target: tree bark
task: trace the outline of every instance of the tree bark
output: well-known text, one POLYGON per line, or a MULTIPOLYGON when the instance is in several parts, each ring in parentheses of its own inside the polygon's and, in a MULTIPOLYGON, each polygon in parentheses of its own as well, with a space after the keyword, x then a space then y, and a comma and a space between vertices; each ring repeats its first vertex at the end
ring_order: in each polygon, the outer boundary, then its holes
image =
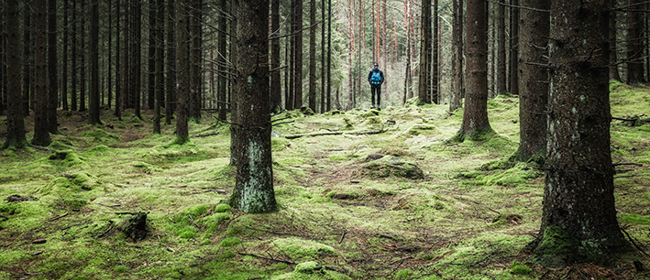
POLYGON ((80 49, 78 41, 79 32, 78 25, 79 14, 78 7, 78 1, 72 1, 73 5, 72 20, 72 35, 71 42, 72 46, 71 55, 71 91, 70 89, 71 95, 70 97, 71 101, 71 111, 78 111, 77 101, 78 97, 77 92, 77 88, 79 80, 78 73, 78 65, 77 63, 80 49))
POLYGON ((79 111, 86 111, 86 75, 87 71, 86 62, 87 47, 86 40, 86 25, 87 21, 86 12, 86 0, 80 0, 81 8, 81 12, 79 18, 79 22, 80 28, 79 32, 80 40, 80 74, 79 107, 79 111))
POLYGON ((309 107, 313 112, 317 112, 316 107, 316 56, 316 25, 315 27, 316 19, 316 5, 315 0, 310 0, 310 32, 309 53, 309 64, 310 62, 309 71, 309 107))
MULTIPOLYGON (((519 84, 518 80, 519 70, 519 57, 518 53, 519 43, 519 21, 520 17, 518 8, 510 8, 510 24, 511 28, 510 41, 510 66, 509 70, 510 74, 510 93, 514 95, 519 95, 519 84)), ((519 0, 510 0, 510 3, 515 6, 519 6, 519 0)))
MULTIPOLYGON (((643 25, 641 13, 639 12, 628 12, 628 21, 627 44, 627 84, 636 84, 644 82, 643 53, 643 41, 641 33, 642 25, 643 25)), ((641 0, 630 0, 630 5, 641 3, 641 0)))
MULTIPOLYGON (((225 121, 227 117, 227 73, 231 71, 225 66, 230 64, 226 61, 227 55, 227 40, 226 33, 220 31, 218 34, 218 69, 224 69, 218 75, 218 103, 217 105, 219 109, 218 120, 225 121)), ((219 28, 225 31, 227 28, 226 13, 221 13, 219 19, 219 28)), ((227 0, 220 0, 220 7, 222 11, 227 11, 227 0)), ((277 85, 279 90, 279 76, 278 78, 277 85)), ((279 29, 279 14, 277 25, 279 29)), ((279 97, 278 102, 281 102, 281 97, 279 97)), ((275 42, 279 44, 279 38, 275 42)), ((279 53, 276 55, 279 61, 279 53)), ((278 4, 277 2, 279 12, 279 1, 278 4)), ((278 107, 282 107, 279 103, 278 107)), ((277 50, 279 51, 279 45, 277 50)), ((272 86, 272 92, 274 89, 272 86)))
POLYGON ((331 0, 328 0, 328 20, 327 43, 327 97, 327 102, 326 109, 328 112, 331 111, 331 25, 332 13, 331 9, 332 7, 331 0))
MULTIPOLYGON (((519 47, 522 64, 520 66, 521 75, 519 79, 520 87, 520 133, 519 160, 525 162, 534 157, 538 158, 545 155, 547 139, 546 119, 542 117, 546 111, 548 98, 548 69, 538 66, 549 62, 543 57, 549 55, 547 46, 550 26, 548 13, 528 10, 522 10, 520 33, 521 42, 528 42, 519 47), (526 63, 534 63, 538 65, 531 65, 526 63)), ((521 0, 521 5, 542 10, 550 10, 550 0, 521 0)))
POLYGON ((486 26, 487 22, 486 5, 486 0, 467 0, 467 6, 466 27, 467 31, 466 40, 466 54, 467 58, 466 69, 466 78, 467 78, 465 107, 462 125, 458 134, 458 140, 462 141, 467 138, 474 140, 481 140, 483 135, 492 131, 488 120, 487 109, 488 90, 487 85, 487 41, 486 26))
MULTIPOLYGON (((155 104, 156 86, 156 30, 156 19, 157 13, 156 0, 150 0, 149 5, 149 32, 148 65, 148 92, 147 105, 149 109, 154 109, 155 104)), ((154 124, 154 131, 155 129, 155 122, 154 124)))
MULTIPOLYGON (((295 80, 294 87, 295 85, 294 98, 294 109, 299 109, 303 106, 302 85, 302 80, 303 58, 303 46, 302 31, 295 34, 295 80)), ((296 31, 303 29, 303 17, 302 13, 303 7, 303 0, 297 0, 296 13, 296 31)))
POLYGON ((558 267, 578 262, 591 262, 602 264, 615 260, 614 254, 626 251, 630 248, 620 230, 616 217, 613 180, 614 171, 611 160, 610 141, 610 113, 608 81, 609 48, 608 37, 608 0, 590 1, 566 0, 551 2, 551 9, 550 48, 550 63, 555 66, 551 74, 548 116, 549 133, 542 220, 539 237, 530 245, 545 266, 558 267))
POLYGON ((32 25, 31 17, 33 16, 32 9, 27 7, 32 6, 32 1, 25 1, 23 9, 23 22, 24 20, 23 29, 23 53, 24 57, 22 58, 23 64, 23 81, 22 92, 23 92, 21 105, 23 108, 24 116, 29 116, 30 104, 30 99, 33 99, 34 92, 30 92, 31 86, 33 83, 33 54, 32 33, 32 25))
POLYGON ((167 29, 167 80, 166 91, 167 95, 165 99, 166 103, 165 108, 165 125, 171 125, 175 107, 177 106, 176 101, 177 86, 176 61, 176 33, 175 18, 176 12, 175 10, 176 0, 167 0, 167 6, 168 6, 166 19, 167 29))
POLYGON ((57 75, 58 71, 57 46, 57 0, 48 0, 48 59, 48 73, 49 83, 47 86, 48 90, 47 107, 48 131, 54 134, 58 134, 57 121, 58 93, 58 79, 57 75))
POLYGON ((507 87, 506 80, 507 82, 506 65, 506 47, 505 30, 505 4, 505 0, 500 0, 498 7, 498 32, 497 36, 498 46, 498 55, 497 90, 497 94, 503 93, 507 92, 507 87))
POLYGON ((452 112, 462 107, 463 72, 463 44, 462 40, 463 36, 463 0, 453 0, 453 16, 454 14, 452 30, 452 71, 452 85, 450 105, 450 111, 452 112))
POLYGON ((34 135, 31 144, 39 146, 48 146, 51 142, 48 126, 47 115, 47 103, 48 99, 47 84, 47 7, 47 2, 44 0, 34 0, 35 22, 35 90, 34 92, 35 96, 34 100, 35 104, 34 131, 34 135))
POLYGON ((120 33, 121 31, 120 27, 121 17, 121 8, 120 10, 122 0, 116 0, 116 46, 115 44, 116 52, 116 65, 115 69, 116 73, 115 78, 116 82, 115 99, 115 108, 114 115, 121 121, 121 112, 124 94, 122 89, 125 88, 123 83, 122 72, 123 70, 120 64, 121 58, 121 39, 124 35, 123 36, 124 32, 120 33))
POLYGON ((188 6, 188 0, 176 0, 176 39, 177 45, 176 62, 177 84, 178 82, 177 96, 178 100, 176 112, 177 113, 176 124, 176 138, 175 142, 179 144, 183 144, 189 141, 188 122, 188 101, 190 93, 190 76, 189 47, 190 43, 188 33, 189 14, 187 10, 188 6))
POLYGON ((88 120, 90 125, 100 124, 102 123, 100 119, 100 103, 99 80, 99 42, 98 38, 99 30, 99 22, 98 1, 91 1, 91 35, 90 52, 91 74, 91 85, 89 93, 89 116, 88 120))
POLYGON ((320 110, 321 115, 327 111, 325 111, 326 99, 325 101, 326 95, 325 91, 326 85, 326 57, 326 53, 325 49, 326 43, 326 12, 325 0, 321 0, 321 38, 320 42, 321 46, 321 73, 320 77, 321 83, 320 97, 321 95, 320 110))
POLYGON ((194 119, 198 123, 201 118, 201 88, 200 65, 202 60, 201 39, 200 35, 201 23, 201 19, 200 0, 191 0, 190 23, 190 30, 191 46, 190 53, 191 57, 190 80, 190 118, 194 119))
MULTIPOLYGON (((109 110, 112 107, 113 89, 113 67, 112 69, 113 61, 113 50, 112 46, 113 40, 113 31, 114 33, 113 26, 113 1, 109 1, 108 6, 108 40, 107 45, 108 58, 107 69, 108 75, 107 79, 108 87, 107 85, 108 91, 108 102, 107 106, 109 110)), ((65 58, 64 60, 64 66, 66 65, 65 58)), ((65 95, 65 90, 61 93, 65 95)), ((66 71, 63 71, 64 76, 66 71)), ((65 3, 68 0, 64 0, 65 3)), ((66 89, 65 85, 63 88, 66 89)))
POLYGON ((271 127, 269 106, 268 81, 268 28, 268 0, 240 0, 235 2, 235 15, 239 21, 249 23, 245 25, 238 25, 236 41, 238 54, 236 62, 236 102, 239 125, 231 126, 236 130, 239 144, 236 152, 238 156, 236 182, 230 201, 231 206, 248 213, 266 213, 276 211, 277 207, 273 187, 273 177, 271 147, 271 127))
POLYGON ((143 119, 141 115, 142 78, 141 77, 142 74, 141 53, 142 30, 141 25, 141 18, 142 14, 141 10, 142 0, 134 0, 132 10, 133 34, 132 48, 133 58, 131 62, 133 66, 133 85, 134 109, 134 115, 140 119, 143 119))
MULTIPOLYGON (((24 113, 22 104, 21 87, 21 71, 20 43, 19 28, 7 28, 7 46, 6 50, 7 64, 7 107, 7 137, 5 142, 2 147, 4 149, 10 147, 23 147, 26 143, 26 135, 24 124, 24 113)), ((19 26, 19 6, 17 0, 7 0, 4 12, 7 26, 15 27, 19 26)))
POLYGON ((430 87, 431 63, 432 32, 431 27, 431 0, 423 0, 421 7, 421 35, 419 73, 419 78, 418 97, 421 102, 426 103, 431 103, 429 92, 430 87))
POLYGON ((161 134, 161 106, 164 101, 164 85, 163 81, 164 77, 164 60, 163 56, 164 48, 163 49, 164 42, 163 29, 164 25, 163 23, 165 18, 164 7, 164 0, 157 0, 157 9, 155 19, 155 35, 156 39, 155 44, 155 69, 156 73, 155 80, 154 120, 153 134, 161 134))

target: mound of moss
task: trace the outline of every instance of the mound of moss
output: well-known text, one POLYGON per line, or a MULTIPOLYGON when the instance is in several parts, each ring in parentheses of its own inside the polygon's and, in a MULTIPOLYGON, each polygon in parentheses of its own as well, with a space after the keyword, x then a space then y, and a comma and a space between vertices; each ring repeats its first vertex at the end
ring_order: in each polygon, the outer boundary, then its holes
POLYGON ((354 175, 362 177, 368 177, 374 179, 390 177, 396 177, 410 179, 415 180, 420 179, 424 179, 424 174, 420 167, 414 164, 410 163, 405 163, 401 162, 395 163, 382 163, 372 162, 365 165, 359 170, 354 172, 354 175))
POLYGON ((288 255, 292 259, 297 260, 310 259, 319 256, 333 255, 336 253, 335 249, 330 246, 310 240, 305 240, 295 237, 288 238, 278 239, 272 243, 282 252, 288 255))

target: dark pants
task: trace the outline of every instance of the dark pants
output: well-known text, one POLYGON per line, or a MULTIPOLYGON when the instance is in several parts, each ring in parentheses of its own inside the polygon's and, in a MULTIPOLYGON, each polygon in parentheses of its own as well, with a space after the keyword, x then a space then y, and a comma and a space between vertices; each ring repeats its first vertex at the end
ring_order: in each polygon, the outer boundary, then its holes
POLYGON ((381 97, 381 85, 371 85, 371 97, 372 105, 374 108, 377 103, 377 107, 381 106, 380 105, 381 97), (377 98, 377 102, 376 104, 375 101, 375 95, 377 98))

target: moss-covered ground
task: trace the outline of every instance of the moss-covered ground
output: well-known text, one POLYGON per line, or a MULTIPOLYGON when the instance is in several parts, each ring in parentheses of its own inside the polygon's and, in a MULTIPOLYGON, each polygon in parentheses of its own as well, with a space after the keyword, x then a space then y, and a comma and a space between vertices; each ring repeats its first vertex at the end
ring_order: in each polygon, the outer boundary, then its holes
MULTIPOLYGON (((519 142, 518 103, 517 97, 499 97, 489 101, 489 118, 496 135, 483 142, 465 141, 461 143, 446 141, 458 131, 463 111, 447 112, 448 105, 417 105, 416 101, 403 108, 385 108, 381 111, 360 109, 309 116, 297 110, 274 116, 273 150, 275 191, 280 211, 271 214, 248 215, 224 204, 233 189, 235 169, 229 166, 230 126, 214 122, 215 118, 205 111, 202 122, 190 124, 190 144, 172 145, 174 126, 163 125, 163 135, 152 135, 151 112, 145 111, 141 121, 127 111, 120 122, 107 110, 102 116, 103 126, 88 126, 86 114, 73 113, 60 114, 61 133, 47 149, 0 150, 0 279, 618 279, 649 278, 648 272, 637 272, 632 259, 622 258, 610 268, 581 263, 561 269, 547 269, 534 263, 523 249, 538 233, 542 207, 544 173, 536 163, 509 164, 503 161, 514 154, 519 142), (128 219, 140 212, 147 213, 147 235, 135 239, 124 231, 128 219), (287 140, 288 135, 342 132, 338 135, 308 136, 287 140), (19 195, 25 201, 8 202, 9 195, 19 195)), ((612 125, 612 154, 617 172, 615 177, 617 208, 620 223, 641 248, 647 249, 650 244, 650 123, 613 120, 612 125)), ((612 83, 612 116, 626 118, 648 114, 650 89, 612 83)), ((6 138, 5 116, 0 117, 0 139, 6 138)), ((33 126, 32 116, 26 119, 29 132, 33 126)), ((641 259, 639 264, 649 268, 648 262, 641 259)))

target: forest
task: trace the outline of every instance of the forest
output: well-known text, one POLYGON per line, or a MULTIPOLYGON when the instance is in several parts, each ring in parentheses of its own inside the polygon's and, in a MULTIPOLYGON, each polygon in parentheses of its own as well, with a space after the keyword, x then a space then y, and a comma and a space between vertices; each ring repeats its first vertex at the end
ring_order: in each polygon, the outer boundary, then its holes
POLYGON ((646 115, 650 104, 650 2, 636 0, 162 0, 2 0, 0 18, 0 279, 650 279, 650 118, 646 115))

